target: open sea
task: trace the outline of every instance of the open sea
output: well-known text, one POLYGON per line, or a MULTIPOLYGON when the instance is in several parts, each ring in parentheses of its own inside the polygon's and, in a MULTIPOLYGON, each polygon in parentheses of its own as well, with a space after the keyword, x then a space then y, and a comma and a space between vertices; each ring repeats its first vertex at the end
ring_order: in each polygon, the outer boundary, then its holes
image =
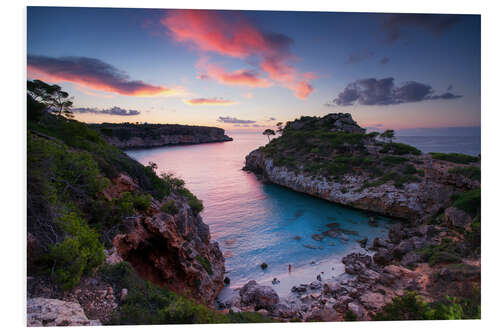
MULTIPOLYGON (((348 208, 271 184, 261 184, 253 174, 242 171, 246 155, 251 151, 267 143, 267 138, 260 134, 252 133, 228 133, 235 141, 229 142, 165 147, 127 151, 128 155, 144 164, 151 161, 157 163, 159 172, 171 172, 186 181, 186 185, 204 204, 203 221, 210 226, 212 239, 218 241, 226 260, 226 268, 232 287, 238 287, 252 279, 269 286, 275 276, 281 283, 273 286, 281 296, 288 294, 291 286, 300 282, 312 282, 319 273, 326 279, 342 273, 341 257, 355 249, 362 251, 357 241, 367 236, 370 245, 374 237, 385 236, 392 221, 384 217, 377 217, 378 227, 368 225, 368 215, 364 212, 348 208), (328 230, 327 223, 338 222, 341 228, 356 231, 359 235, 347 235, 343 240, 325 237, 322 241, 312 240, 311 235, 328 230), (265 261, 269 267, 263 271, 259 265, 265 261), (292 264, 292 273, 288 272, 288 264, 292 264)), ((425 152, 458 152, 476 155, 480 153, 480 137, 399 137, 399 141, 413 145, 425 152)))

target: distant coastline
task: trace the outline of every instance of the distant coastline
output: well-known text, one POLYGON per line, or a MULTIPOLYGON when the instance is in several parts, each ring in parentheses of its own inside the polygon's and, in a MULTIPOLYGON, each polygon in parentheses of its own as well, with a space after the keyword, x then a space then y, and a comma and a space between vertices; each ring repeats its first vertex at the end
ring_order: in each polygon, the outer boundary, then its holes
POLYGON ((173 145, 184 145, 208 143, 232 141, 233 139, 225 134, 224 129, 216 127, 198 126, 171 124, 144 124, 122 123, 118 124, 106 123, 89 125, 90 127, 99 131, 103 136, 107 142, 121 149, 133 149, 150 148, 173 145))

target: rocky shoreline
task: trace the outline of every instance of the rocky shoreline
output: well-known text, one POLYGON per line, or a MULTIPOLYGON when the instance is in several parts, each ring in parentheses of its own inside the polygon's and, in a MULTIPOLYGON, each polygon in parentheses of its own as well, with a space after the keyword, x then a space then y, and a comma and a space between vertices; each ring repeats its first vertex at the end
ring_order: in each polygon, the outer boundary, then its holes
POLYGON ((101 124, 93 124, 89 127, 96 129, 101 133, 108 143, 113 145, 121 149, 136 149, 151 148, 172 145, 184 145, 232 141, 233 139, 225 134, 224 129, 215 127, 165 124, 132 124, 128 123, 120 124, 114 124, 105 123, 101 124))
POLYGON ((428 302, 436 301, 445 296, 459 296, 474 289, 474 285, 480 284, 480 259, 469 260, 461 266, 451 267, 441 264, 432 267, 425 261, 420 253, 426 247, 440 244, 444 238, 458 236, 447 227, 427 225, 412 226, 399 223, 392 226, 387 241, 375 237, 367 249, 350 253, 342 258, 346 273, 330 279, 319 276, 314 281, 297 285, 291 288, 289 295, 281 299, 271 287, 260 285, 254 281, 250 281, 241 288, 235 289, 232 294, 216 301, 218 307, 224 311, 255 311, 280 321, 343 321, 348 311, 354 314, 357 320, 373 320, 377 313, 397 296, 402 296, 409 292, 416 292, 428 302))

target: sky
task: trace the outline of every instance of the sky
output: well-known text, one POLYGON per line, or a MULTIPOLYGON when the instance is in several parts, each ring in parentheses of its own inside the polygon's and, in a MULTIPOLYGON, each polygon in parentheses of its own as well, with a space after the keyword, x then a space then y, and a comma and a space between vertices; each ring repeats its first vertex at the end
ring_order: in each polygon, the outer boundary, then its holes
POLYGON ((446 15, 307 12, 135 9, 66 7, 27 7, 27 79, 38 79, 59 85, 73 97, 75 118, 90 123, 121 122, 173 123, 222 127, 227 130, 257 131, 303 116, 320 116, 336 112, 348 112, 362 126, 370 130, 428 128, 468 128, 480 126, 481 88, 480 65, 480 15, 446 15))

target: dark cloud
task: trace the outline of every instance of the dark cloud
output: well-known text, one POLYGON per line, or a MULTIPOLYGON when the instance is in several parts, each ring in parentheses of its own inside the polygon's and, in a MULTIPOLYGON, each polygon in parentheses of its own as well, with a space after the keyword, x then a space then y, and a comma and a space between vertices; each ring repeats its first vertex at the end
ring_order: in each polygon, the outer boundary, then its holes
POLYGON ((356 104, 365 105, 391 105, 414 102, 418 102, 426 100, 447 99, 453 99, 463 97, 449 92, 441 94, 435 94, 431 86, 413 81, 406 82, 398 87, 394 85, 394 78, 390 77, 381 79, 370 78, 358 80, 347 85, 343 91, 339 93, 337 97, 327 104, 329 106, 347 106, 356 104))
POLYGON ((374 56, 376 52, 368 50, 364 50, 359 52, 351 54, 348 59, 347 58, 346 64, 355 64, 370 58, 374 56))
POLYGON ((390 43, 400 39, 404 29, 408 27, 416 27, 424 29, 436 35, 438 35, 450 28, 462 20, 461 15, 439 14, 386 14, 384 17, 381 27, 385 34, 386 41, 390 43))
POLYGON ((81 113, 102 114, 106 115, 125 116, 133 116, 141 114, 141 112, 136 110, 127 110, 116 106, 108 109, 86 108, 74 108, 71 110, 75 113, 81 113))
POLYGON ((61 57, 57 58, 44 56, 28 55, 27 58, 28 72, 31 76, 36 77, 41 76, 42 79, 52 82, 66 81, 82 85, 93 89, 111 92, 129 96, 144 96, 167 95, 173 95, 183 93, 182 89, 159 86, 152 85, 139 80, 131 80, 127 74, 111 65, 98 59, 85 57, 61 57))
POLYGON ((391 60, 387 57, 382 57, 384 58, 380 59, 379 63, 382 64, 386 64, 391 60))
POLYGON ((237 124, 252 124, 256 123, 256 121, 250 120, 244 120, 238 119, 234 117, 230 117, 228 116, 224 117, 220 116, 217 120, 219 122, 237 124))

